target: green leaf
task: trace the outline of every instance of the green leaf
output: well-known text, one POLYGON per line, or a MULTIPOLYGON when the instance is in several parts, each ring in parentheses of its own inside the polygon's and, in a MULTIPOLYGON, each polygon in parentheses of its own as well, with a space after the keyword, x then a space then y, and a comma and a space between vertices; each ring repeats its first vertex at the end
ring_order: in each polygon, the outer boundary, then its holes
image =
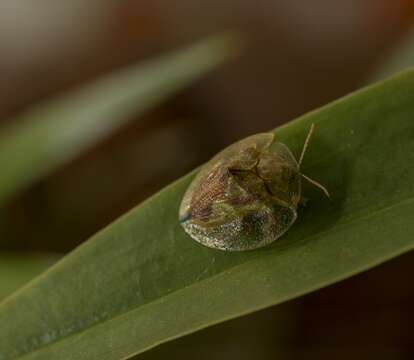
POLYGON ((0 255, 0 300, 7 296, 38 275, 57 261, 58 256, 53 254, 32 254, 2 253, 0 255))
POLYGON ((138 115, 164 100, 179 90, 193 82, 207 71, 212 69, 231 55, 235 45, 228 36, 210 38, 193 46, 117 72, 51 102, 37 107, 14 121, 15 125, 0 134, 0 205, 21 189, 52 171, 88 148, 131 119, 131 115, 138 115))
POLYGON ((374 85, 306 115, 276 130, 278 140, 288 145, 298 155, 311 122, 316 124, 316 131, 304 160, 303 172, 327 186, 333 196, 329 202, 315 187, 304 186, 304 194, 309 200, 307 206, 300 211, 298 221, 284 236, 269 247, 250 252, 228 253, 203 247, 186 235, 176 218, 181 199, 195 172, 169 186, 100 232, 53 267, 0 305, 0 359, 89 359, 123 359, 164 342, 213 324, 288 300, 336 282, 372 267, 414 248, 414 140, 414 71, 408 71, 382 83, 374 85))

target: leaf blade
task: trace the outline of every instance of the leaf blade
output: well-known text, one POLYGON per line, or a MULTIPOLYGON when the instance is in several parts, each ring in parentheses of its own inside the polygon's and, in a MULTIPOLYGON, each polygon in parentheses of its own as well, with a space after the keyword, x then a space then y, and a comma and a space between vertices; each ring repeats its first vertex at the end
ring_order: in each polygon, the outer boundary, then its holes
POLYGON ((299 153, 304 138, 311 122, 317 125, 315 136, 309 148, 303 171, 322 182, 331 191, 332 201, 328 203, 316 189, 305 187, 306 196, 310 197, 309 206, 301 212, 298 222, 288 233, 271 247, 245 253, 227 253, 205 248, 190 239, 179 226, 177 216, 180 200, 194 173, 179 180, 151 198, 99 233, 47 272, 0 306, 0 358, 38 359, 61 356, 70 359, 115 359, 126 358, 161 343, 221 321, 285 301, 356 274, 413 248, 414 201, 413 170, 407 165, 414 161, 413 124, 411 115, 414 111, 412 96, 414 92, 414 71, 408 71, 339 100, 278 129, 278 140, 289 145, 295 154, 299 153), (19 315, 17 310, 25 307, 30 302, 31 312, 19 315), (25 324, 23 336, 19 324, 25 324))

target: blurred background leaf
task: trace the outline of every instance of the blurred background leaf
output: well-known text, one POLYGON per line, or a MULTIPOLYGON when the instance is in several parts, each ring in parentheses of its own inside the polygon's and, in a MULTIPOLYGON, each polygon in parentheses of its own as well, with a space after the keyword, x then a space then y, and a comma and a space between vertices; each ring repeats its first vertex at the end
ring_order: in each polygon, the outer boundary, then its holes
POLYGON ((414 27, 412 27, 393 47, 389 52, 382 62, 378 65, 371 79, 373 81, 377 81, 383 79, 392 75, 400 71, 413 66, 414 64, 414 27))
POLYGON ((8 295, 19 288, 30 280, 44 271, 61 257, 56 254, 33 254, 27 255, 7 253, 0 253, 0 301, 8 295))
POLYGON ((4 131, 0 139, 0 166, 2 173, 0 180, 0 205, 12 195, 32 182, 54 170, 58 166, 80 153, 123 124, 131 114, 141 113, 171 95, 176 91, 189 84, 202 74, 224 60, 229 54, 231 46, 229 38, 214 38, 192 47, 136 67, 121 71, 51 103, 36 108, 17 121, 16 125, 4 131))
POLYGON ((0 348, 4 359, 22 357, 35 359, 60 357, 82 359, 99 358, 114 359, 125 358, 161 343, 210 325, 297 297, 366 270, 413 248, 413 169, 404 165, 414 160, 413 123, 414 71, 407 71, 387 81, 370 87, 335 102, 277 129, 278 139, 290 146, 295 154, 299 153, 310 123, 315 123, 318 129, 302 171, 315 177, 332 190, 332 201, 325 200, 317 189, 305 186, 304 192, 310 200, 309 205, 300 212, 299 220, 285 236, 270 247, 250 252, 228 253, 206 248, 191 240, 184 232, 177 220, 177 212, 182 195, 193 177, 193 173, 176 182, 142 204, 85 243, 41 277, 0 305, 0 348), (378 156, 379 147, 384 153, 378 156))

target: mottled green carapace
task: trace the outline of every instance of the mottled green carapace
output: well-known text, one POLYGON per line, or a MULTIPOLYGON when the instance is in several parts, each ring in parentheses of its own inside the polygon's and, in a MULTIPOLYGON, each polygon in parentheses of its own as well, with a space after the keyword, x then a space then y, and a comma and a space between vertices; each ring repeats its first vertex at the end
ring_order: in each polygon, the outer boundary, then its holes
POLYGON ((306 141, 299 161, 297 161, 287 146, 276 141, 273 133, 256 134, 232 145, 213 157, 201 170, 189 187, 183 199, 179 213, 179 219, 184 229, 193 239, 206 246, 221 250, 238 251, 255 249, 270 244, 286 232, 297 218, 297 208, 301 198, 301 182, 302 176, 327 192, 321 185, 300 173, 300 165, 313 129, 312 125, 306 141))

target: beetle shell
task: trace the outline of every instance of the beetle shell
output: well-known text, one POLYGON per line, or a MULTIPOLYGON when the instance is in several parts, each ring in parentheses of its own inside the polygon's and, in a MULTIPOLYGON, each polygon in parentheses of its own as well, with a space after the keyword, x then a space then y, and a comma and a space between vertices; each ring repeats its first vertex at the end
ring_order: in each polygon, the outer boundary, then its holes
POLYGON ((296 220, 297 214, 296 210, 301 197, 301 179, 298 163, 286 145, 274 141, 274 133, 264 133, 251 136, 228 147, 211 159, 201 170, 190 185, 183 198, 179 213, 179 219, 184 229, 193 239, 206 246, 217 249, 231 251, 238 251, 255 249, 270 244, 285 233, 296 220))

